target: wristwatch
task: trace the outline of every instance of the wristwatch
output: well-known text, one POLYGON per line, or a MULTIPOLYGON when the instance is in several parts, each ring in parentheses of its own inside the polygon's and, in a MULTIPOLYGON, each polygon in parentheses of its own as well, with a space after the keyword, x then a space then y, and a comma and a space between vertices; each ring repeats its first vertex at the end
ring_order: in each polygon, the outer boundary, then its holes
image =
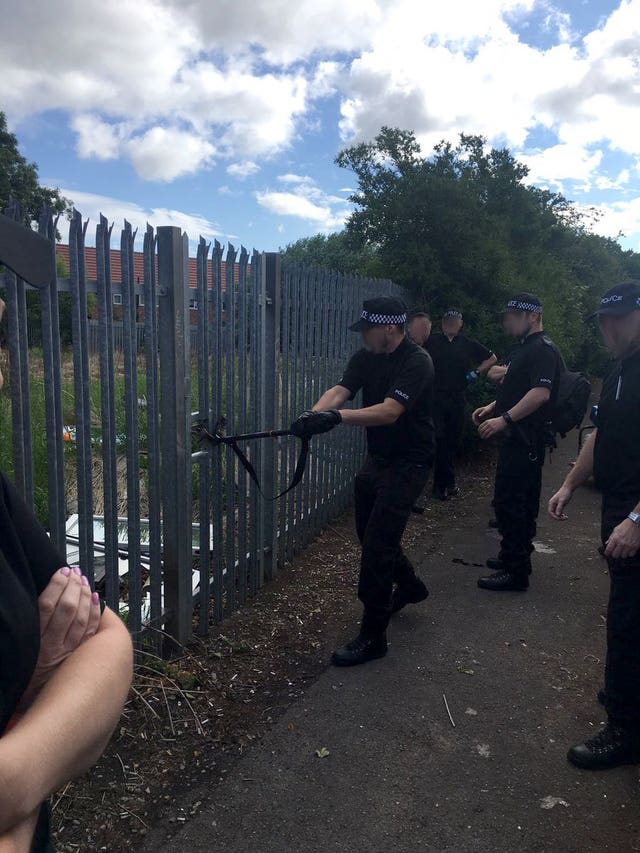
POLYGON ((633 511, 628 514, 628 518, 636 525, 640 527, 640 513, 637 513, 633 511))
POLYGON ((506 412, 502 413, 502 417, 508 425, 511 425, 513 422, 511 417, 508 411, 504 411, 506 412))

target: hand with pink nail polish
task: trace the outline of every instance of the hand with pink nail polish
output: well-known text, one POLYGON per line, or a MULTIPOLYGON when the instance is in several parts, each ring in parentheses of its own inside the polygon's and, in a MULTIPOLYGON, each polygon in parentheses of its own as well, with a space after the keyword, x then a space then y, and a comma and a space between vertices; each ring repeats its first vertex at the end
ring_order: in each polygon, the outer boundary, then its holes
POLYGON ((36 667, 29 685, 20 703, 20 710, 24 711, 31 703, 55 670, 83 643, 97 633, 101 617, 100 600, 96 593, 92 593, 89 582, 79 567, 69 567, 65 566, 55 573, 38 599, 40 622, 40 649, 36 667))

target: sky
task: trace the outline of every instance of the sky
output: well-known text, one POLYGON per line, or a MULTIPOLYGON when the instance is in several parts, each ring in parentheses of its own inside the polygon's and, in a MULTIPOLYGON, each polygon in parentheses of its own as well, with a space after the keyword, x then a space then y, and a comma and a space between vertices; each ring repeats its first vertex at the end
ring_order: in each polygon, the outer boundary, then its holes
POLYGON ((270 252, 304 236, 341 230, 352 208, 347 198, 355 190, 354 175, 333 163, 340 148, 373 139, 383 124, 414 131, 426 157, 440 139, 456 141, 460 132, 485 135, 490 146, 506 146, 530 168, 527 182, 561 192, 580 207, 600 210, 592 229, 640 252, 640 0, 277 0, 0 0, 0 104, 26 158, 37 163, 42 184, 58 187, 90 221, 89 237, 101 211, 119 228, 125 218, 142 232, 146 224, 180 226, 194 243, 200 236, 270 252))

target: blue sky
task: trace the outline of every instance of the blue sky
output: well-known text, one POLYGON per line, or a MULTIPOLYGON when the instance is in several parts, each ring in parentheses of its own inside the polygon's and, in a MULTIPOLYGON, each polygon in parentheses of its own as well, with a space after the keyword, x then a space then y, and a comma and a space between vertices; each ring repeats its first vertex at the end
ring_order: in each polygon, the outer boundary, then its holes
POLYGON ((38 163, 42 182, 59 187, 93 223, 101 211, 119 226, 125 217, 142 230, 145 223, 180 225, 194 241, 201 235, 269 251, 301 237, 342 228, 350 209, 347 197, 355 185, 352 174, 333 165, 339 148, 374 136, 383 124, 413 129, 427 155, 441 138, 455 140, 460 132, 484 134, 492 145, 507 145, 530 167, 530 182, 562 192, 581 206, 600 209, 593 230, 620 239, 625 247, 640 249, 640 0, 438 0, 286 0, 111 0, 29 0, 4 17, 0 41, 0 103, 25 155, 38 163))

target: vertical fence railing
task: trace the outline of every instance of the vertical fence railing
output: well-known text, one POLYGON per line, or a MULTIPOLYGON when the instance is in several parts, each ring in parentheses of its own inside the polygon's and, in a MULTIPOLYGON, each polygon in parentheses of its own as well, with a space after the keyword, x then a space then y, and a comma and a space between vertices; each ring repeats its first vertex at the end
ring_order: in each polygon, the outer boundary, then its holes
MULTIPOLYGON (((198 404, 200 418, 211 432, 210 413, 210 337, 209 333, 210 303, 207 275, 209 246, 204 239, 200 238, 197 253, 196 275, 197 301, 199 308, 197 332, 198 404)), ((209 607, 211 564, 210 517, 211 480, 210 473, 210 455, 201 449, 197 454, 198 475, 199 551, 198 565, 200 586, 198 600, 199 609, 198 632, 202 637, 207 632, 209 607)))
POLYGON ((113 325, 110 239, 112 232, 105 217, 101 216, 96 229, 96 237, 98 328, 98 342, 101 410, 101 446, 103 481, 103 523, 104 531, 105 601, 110 608, 117 609, 119 604, 118 517, 118 483, 116 433, 116 399, 113 338, 112 333, 113 325))
MULTIPOLYGON (((64 454, 62 433, 63 423, 59 310, 57 279, 54 273, 54 278, 47 288, 40 290, 40 295, 45 413, 44 425, 46 434, 48 514, 46 521, 52 540, 63 556, 66 551, 65 526, 64 454)), ((49 212, 42 210, 39 222, 39 232, 51 241, 51 253, 55 256, 55 237, 58 220, 53 218, 49 212)))
MULTIPOLYGON (((162 608, 162 546, 161 487, 160 416, 158 322, 157 301, 156 238, 151 227, 147 226, 144 238, 143 253, 143 271, 144 279, 143 292, 145 305, 149 306, 144 318, 145 338, 146 417, 146 461, 149 531, 148 557, 149 575, 149 606, 148 623, 155 628, 163 627, 162 608)), ((159 633, 153 635, 155 649, 160 650, 159 633)))
MULTIPOLYGON (((212 434, 223 416, 228 434, 285 427, 338 379, 359 340, 347 328, 358 315, 362 299, 378 293, 402 293, 395 285, 284 262, 279 255, 199 242, 191 271, 188 238, 178 228, 146 228, 142 242, 143 284, 135 252, 136 234, 126 222, 119 238, 121 281, 113 281, 111 227, 102 216, 95 229, 95 248, 86 249, 87 222, 75 211, 70 224, 68 281, 55 279, 40 292, 44 410, 34 415, 29 357, 26 285, 7 271, 0 282, 7 302, 13 442, 13 475, 23 496, 33 505, 35 486, 48 493, 48 513, 43 519, 59 549, 75 548, 84 571, 93 578, 109 606, 123 615, 139 646, 148 636, 160 650, 160 634, 144 628, 159 628, 181 645, 189 640, 196 611, 199 635, 252 597, 325 526, 350 505, 353 475, 364 454, 364 431, 345 427, 313 439, 307 472, 300 486, 275 503, 262 496, 229 447, 192 444, 191 423, 202 422, 212 434), (61 351, 59 300, 70 301, 72 347, 61 351), (33 470, 33 436, 46 431, 46 471, 33 470), (63 448, 63 425, 75 418, 75 440, 63 448), (88 293, 96 294, 97 320, 88 321, 88 293), (121 321, 114 321, 113 295, 121 295, 121 321), (95 257, 95 280, 88 281, 88 251, 95 257), (72 511, 78 514, 75 534, 64 529, 72 511)), ((249 443, 243 448, 259 476, 266 497, 286 489, 295 469, 299 445, 293 437, 249 443)), ((41 217, 38 229, 55 244, 56 223, 48 212, 41 217)))
POLYGON ((93 513, 93 465, 91 439, 91 408, 87 324, 87 309, 85 263, 85 238, 87 223, 83 224, 81 214, 76 210, 71 219, 69 235, 70 282, 73 346, 73 382, 76 435, 76 466, 79 560, 84 572, 90 580, 94 580, 93 513))

